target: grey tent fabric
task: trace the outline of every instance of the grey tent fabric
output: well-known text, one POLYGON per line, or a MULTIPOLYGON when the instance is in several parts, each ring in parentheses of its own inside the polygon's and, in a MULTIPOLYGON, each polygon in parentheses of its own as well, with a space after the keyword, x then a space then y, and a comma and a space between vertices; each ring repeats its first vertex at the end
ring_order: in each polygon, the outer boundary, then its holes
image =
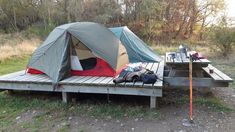
POLYGON ((127 51, 130 63, 131 62, 160 62, 162 59, 158 54, 148 47, 148 45, 144 42, 130 30, 125 26, 123 27, 119 27, 109 28, 120 40, 125 47, 127 51))
POLYGON ((111 31, 99 24, 90 22, 78 22, 74 23, 71 23, 59 26, 53 30, 41 46, 38 47, 33 54, 28 64, 28 67, 36 69, 41 71, 48 75, 53 81, 55 83, 67 77, 71 69, 69 56, 70 48, 69 42, 72 35, 82 42, 85 45, 95 54, 103 59, 111 65, 111 67, 115 69, 117 66, 117 62, 119 50, 120 41, 111 31))

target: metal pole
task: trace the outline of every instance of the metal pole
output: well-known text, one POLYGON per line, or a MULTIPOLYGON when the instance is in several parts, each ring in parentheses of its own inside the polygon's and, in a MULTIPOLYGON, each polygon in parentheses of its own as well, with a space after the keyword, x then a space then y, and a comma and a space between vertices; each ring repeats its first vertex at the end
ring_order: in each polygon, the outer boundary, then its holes
POLYGON ((189 115, 190 121, 193 121, 193 105, 192 107, 193 103, 192 100, 193 102, 193 96, 192 81, 192 65, 193 59, 192 61, 192 56, 190 56, 189 69, 189 75, 190 89, 190 110, 189 115))

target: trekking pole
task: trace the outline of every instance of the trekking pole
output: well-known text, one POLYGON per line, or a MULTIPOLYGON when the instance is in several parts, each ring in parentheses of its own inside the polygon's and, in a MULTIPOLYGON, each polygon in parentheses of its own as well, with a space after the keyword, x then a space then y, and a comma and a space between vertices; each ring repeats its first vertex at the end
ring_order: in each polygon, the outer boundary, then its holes
POLYGON ((193 100, 193 96, 192 81, 192 64, 193 62, 192 57, 190 54, 189 61, 190 59, 189 64, 189 81, 190 85, 189 83, 190 87, 190 108, 189 117, 191 123, 193 120, 193 108, 192 104, 193 106, 192 98, 193 100))

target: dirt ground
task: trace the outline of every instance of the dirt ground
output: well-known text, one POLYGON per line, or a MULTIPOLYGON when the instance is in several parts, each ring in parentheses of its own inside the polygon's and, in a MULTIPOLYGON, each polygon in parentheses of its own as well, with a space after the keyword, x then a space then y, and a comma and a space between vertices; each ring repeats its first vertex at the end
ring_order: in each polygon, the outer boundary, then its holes
MULTIPOLYGON (((209 106, 205 105, 195 104, 193 114, 194 112, 194 124, 187 124, 188 114, 188 105, 184 104, 174 103, 188 92, 177 90, 174 92, 170 91, 170 94, 168 90, 164 93, 164 98, 159 99, 159 106, 158 108, 160 115, 157 119, 141 118, 131 118, 127 117, 121 118, 113 118, 109 116, 104 118, 100 118, 91 116, 72 116, 74 115, 67 116, 62 120, 58 120, 56 119, 49 123, 54 124, 49 126, 45 125, 49 122, 44 122, 44 126, 49 127, 51 131, 68 131, 75 132, 79 131, 81 132, 85 131, 90 132, 128 132, 132 131, 139 132, 224 132, 235 132, 235 115, 234 111, 230 112, 216 111, 212 110, 209 106)), ((232 88, 212 88, 210 94, 219 98, 226 102, 230 108, 235 109, 235 90, 232 88)), ((33 118, 43 113, 45 111, 37 110, 30 110, 23 113, 16 119, 17 123, 10 128, 9 131, 16 130, 13 128, 17 128, 17 131, 24 131, 28 129, 19 127, 22 123, 32 122, 33 118)), ((200 92, 195 92, 193 96, 206 96, 200 92)), ((148 99, 146 99, 142 102, 148 102, 148 99)), ((130 98, 136 98, 131 96, 130 98)), ((119 96, 119 98, 123 96, 119 96)), ((113 101, 115 102, 115 98, 113 101)), ((141 103, 138 105, 142 105, 141 103)))

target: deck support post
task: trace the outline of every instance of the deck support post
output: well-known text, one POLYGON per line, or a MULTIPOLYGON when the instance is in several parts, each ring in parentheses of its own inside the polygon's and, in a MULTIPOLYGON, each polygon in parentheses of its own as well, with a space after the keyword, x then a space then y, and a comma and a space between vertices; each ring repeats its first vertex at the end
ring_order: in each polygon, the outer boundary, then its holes
POLYGON ((157 97, 155 96, 150 96, 150 107, 151 109, 156 108, 156 101, 157 97))
POLYGON ((64 103, 68 103, 69 99, 69 93, 67 92, 62 92, 62 100, 64 103))

